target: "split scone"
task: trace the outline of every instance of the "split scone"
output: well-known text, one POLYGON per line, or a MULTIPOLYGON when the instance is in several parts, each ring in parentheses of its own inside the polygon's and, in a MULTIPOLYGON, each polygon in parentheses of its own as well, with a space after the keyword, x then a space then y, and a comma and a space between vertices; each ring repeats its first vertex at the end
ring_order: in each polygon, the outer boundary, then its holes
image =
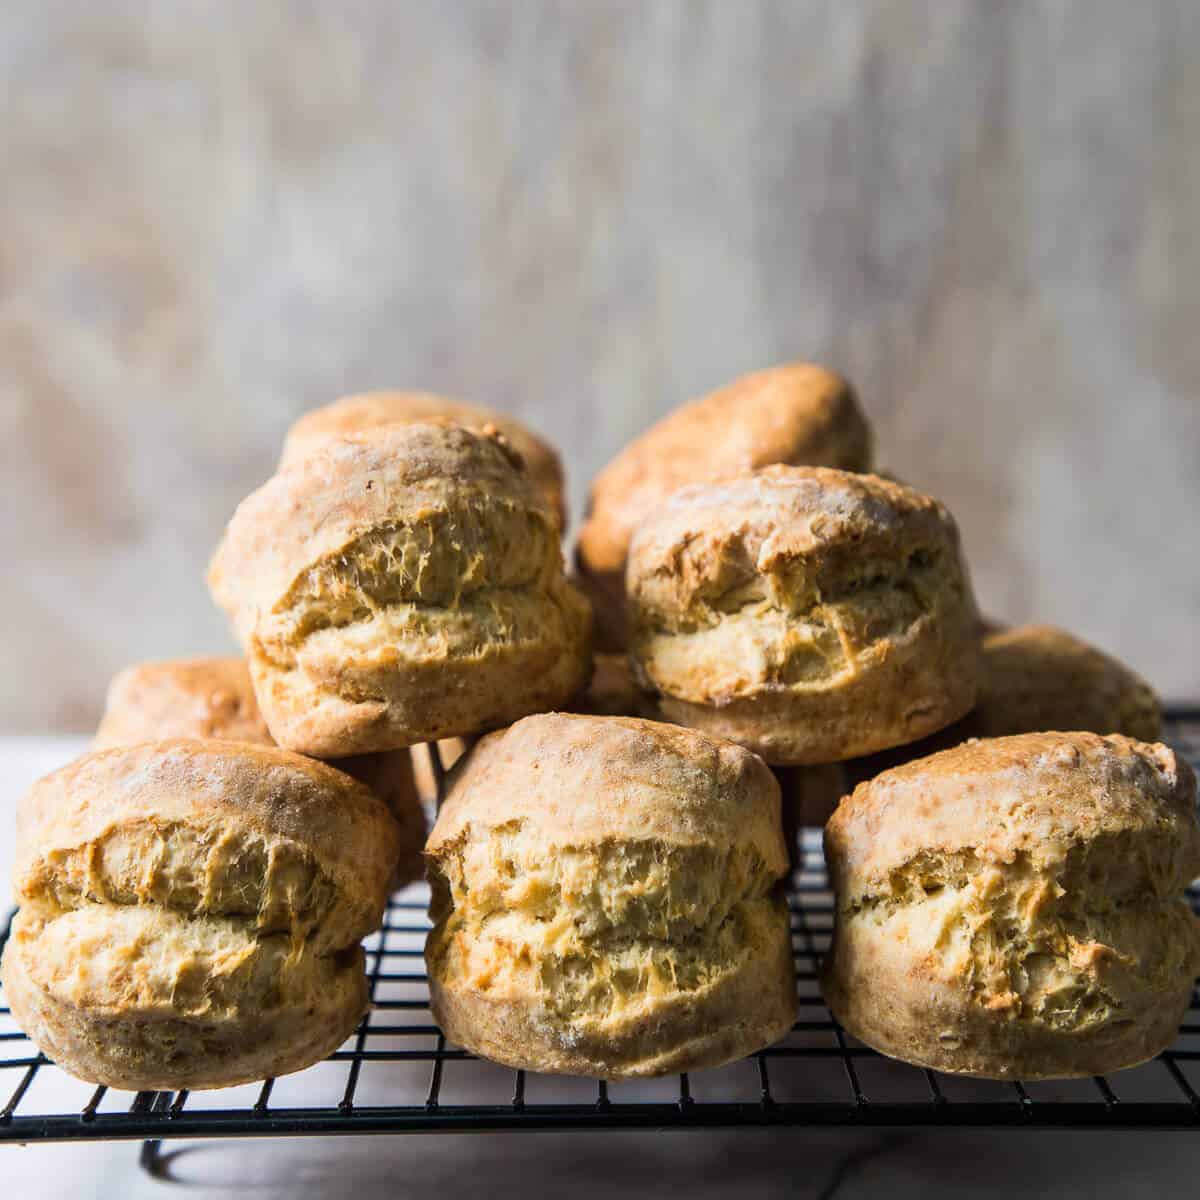
POLYGON ((447 798, 427 846, 432 895, 426 956, 434 1014, 449 1040, 496 1062, 537 1071, 579 1074, 608 1079, 658 1075, 718 1065, 759 1050, 787 1033, 795 1015, 795 986, 788 917, 780 883, 788 862, 781 834, 778 789, 766 765, 739 747, 685 729, 632 718, 547 714, 528 718, 483 739, 455 769, 447 798))
POLYGON ((346 396, 331 404, 308 412, 293 424, 286 436, 280 463, 280 470, 305 456, 329 439, 389 425, 417 423, 439 418, 476 430, 494 427, 522 459, 532 481, 563 529, 566 523, 565 482, 560 457, 552 446, 516 419, 490 408, 426 392, 384 390, 346 396))
POLYGON ((1088 731, 1103 734, 1118 733, 1150 743, 1162 736, 1162 705, 1151 687, 1129 667, 1064 630, 1046 625, 1028 625, 1010 629, 996 628, 984 636, 981 645, 978 694, 975 707, 963 719, 923 740, 848 763, 851 782, 862 781, 900 764, 955 746, 973 737, 997 737, 1052 730, 1088 731))
MULTIPOLYGON (((94 750, 180 737, 239 741, 262 745, 274 745, 256 701, 245 659, 233 656, 145 662, 131 666, 117 674, 109 687, 105 709, 93 743, 94 750)), ((417 789, 410 751, 404 750, 339 759, 332 765, 370 787, 390 809, 399 827, 399 855, 393 881, 398 886, 423 877, 422 851, 428 828, 417 789)))
POLYGON ((1182 893, 1200 869, 1195 776, 1168 747, 1085 733, 1042 733, 971 742, 888 772, 857 788, 827 824, 824 844, 837 906, 832 948, 823 965, 823 993, 831 1011, 851 1034, 886 1054, 925 1067, 988 1078, 1027 1080, 1100 1074, 1140 1063, 1168 1046, 1187 1008, 1200 964, 1200 927, 1182 893))
POLYGON ((350 1035, 367 1007, 368 992, 360 940, 380 924, 397 847, 396 823, 376 796, 341 772, 284 751, 241 743, 177 739, 91 753, 36 783, 18 808, 15 889, 20 906, 3 959, 3 984, 16 1021, 41 1051, 79 1079, 137 1091, 222 1087, 298 1070, 322 1059, 350 1035))
POLYGON ((330 441, 281 471, 240 505, 213 560, 208 579, 215 598, 230 615, 247 655, 257 698, 274 740, 289 749, 326 759, 385 750, 481 731, 566 702, 587 681, 591 663, 589 606, 564 577, 557 522, 503 440, 442 422, 389 426, 330 441))
POLYGON ((623 651, 627 644, 623 582, 629 545, 636 526, 656 512, 669 495, 685 485, 703 483, 773 464, 828 466, 853 471, 870 470, 872 459, 872 436, 852 388, 844 378, 818 365, 796 362, 748 374, 706 396, 679 407, 626 446, 597 476, 591 487, 587 519, 579 533, 576 561, 579 580, 596 607, 598 645, 605 651, 623 651))
POLYGON ((626 584, 635 672, 667 719, 734 740, 779 765, 831 763, 913 740, 959 719, 975 702, 978 649, 975 606, 953 518, 937 500, 878 477, 820 468, 775 466, 742 477, 680 490, 639 527, 630 550, 626 584))

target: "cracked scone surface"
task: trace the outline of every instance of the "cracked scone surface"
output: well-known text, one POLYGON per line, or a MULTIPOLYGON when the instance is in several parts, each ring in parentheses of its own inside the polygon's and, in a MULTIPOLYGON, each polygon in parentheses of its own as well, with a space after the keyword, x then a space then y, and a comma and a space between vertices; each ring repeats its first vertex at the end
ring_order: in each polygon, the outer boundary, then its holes
POLYGON ((376 391, 346 396, 331 404, 306 413, 294 423, 287 433, 280 461, 281 469, 303 458, 331 438, 390 425, 418 423, 441 418, 478 431, 492 426, 501 433, 522 459, 531 479, 562 527, 566 524, 565 481, 560 457, 551 445, 513 417, 490 408, 427 392, 401 391, 376 391))
MULTIPOLYGON (((275 745, 258 706, 246 661, 238 656, 216 656, 187 659, 163 660, 135 664, 117 673, 108 690, 105 709, 93 743, 94 750, 173 738, 219 739, 271 746, 275 745)), ((335 761, 335 766, 367 786, 388 806, 397 822, 400 835, 400 849, 393 880, 397 887, 423 877, 423 850, 427 827, 409 750, 355 756, 335 761)))
POLYGON ((823 967, 823 994, 834 1016, 856 1037, 888 1055, 926 1067, 982 1077, 1037 1079, 1098 1074, 1141 1063, 1169 1045, 1186 1010, 1200 963, 1200 927, 1182 893, 1200 869, 1195 776, 1166 746, 1086 733, 1039 733, 972 742, 882 774, 845 799, 826 827, 825 850, 836 901, 834 940, 823 967))
POLYGON ((177 739, 91 753, 35 784, 18 808, 15 892, 20 906, 3 959, 4 991, 19 1025, 45 1054, 81 1080, 137 1090, 221 1087, 298 1070, 322 1059, 352 1033, 368 1002, 360 941, 380 923, 399 840, 394 821, 378 799, 346 775, 287 752, 237 743, 177 739))
POLYGON ((959 719, 975 701, 977 664, 976 611, 953 520, 939 501, 881 478, 823 468, 775 466, 732 480, 682 489, 638 529, 631 548, 626 579, 635 671, 668 719, 737 741, 778 765, 830 763, 913 740, 959 719))
POLYGON ((655 1075, 719 1065, 760 1049, 787 1033, 795 1016, 795 986, 787 912, 780 883, 788 863, 780 829, 778 789, 765 764, 740 748, 681 728, 630 718, 542 714, 484 738, 452 772, 449 793, 427 847, 432 890, 430 935, 425 949, 434 1013, 448 1039, 494 1061, 532 1070, 614 1079, 655 1075))
POLYGON ((873 437, 849 382, 817 364, 794 362, 748 374, 701 398, 677 408, 630 443, 597 476, 591 486, 587 518, 579 533, 576 560, 582 583, 596 606, 599 645, 608 652, 626 649, 628 633, 623 616, 623 578, 630 541, 637 526, 655 513, 670 494, 687 485, 707 482, 774 464, 828 466, 856 472, 871 469, 873 437))
POLYGON ((321 758, 337 758, 474 733, 562 703, 584 686, 590 670, 590 611, 586 601, 564 578, 557 522, 503 441, 443 423, 389 426, 331 441, 282 471, 240 505, 209 568, 212 594, 230 615, 248 657, 256 695, 273 737, 281 746, 321 758))

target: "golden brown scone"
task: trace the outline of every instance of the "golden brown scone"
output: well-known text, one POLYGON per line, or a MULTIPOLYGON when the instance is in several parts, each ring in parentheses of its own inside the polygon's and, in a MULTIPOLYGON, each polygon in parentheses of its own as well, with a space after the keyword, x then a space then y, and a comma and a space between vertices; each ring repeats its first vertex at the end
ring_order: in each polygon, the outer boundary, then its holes
POLYGON ((138 663, 119 672, 110 683, 103 714, 93 742, 94 750, 173 737, 215 738, 267 745, 274 744, 258 707, 244 659, 233 655, 138 663))
POLYGON ((1184 899, 1183 889, 1200 871, 1200 833, 1195 814, 1195 777, 1167 747, 1087 733, 1041 733, 972 742, 882 774, 845 799, 825 829, 825 850, 837 903, 833 945, 823 969, 823 994, 834 1016, 856 1037, 887 1054, 929 1068, 990 1078, 1035 1079, 1100 1074, 1142 1062, 1168 1046, 1187 1007, 1200 963, 1200 926, 1184 899))
POLYGON ((1047 625, 1029 625, 990 634, 983 641, 979 697, 972 719, 980 736, 994 737, 1044 730, 1067 729, 1121 734, 1144 741, 1155 741, 1162 735, 1162 705, 1149 685, 1131 669, 1066 631, 1047 625))
POLYGON ((91 753, 36 783, 18 808, 15 889, 20 906, 3 959, 3 984, 16 1021, 41 1050, 66 1070, 85 1081, 138 1090, 222 1087, 298 1070, 324 1057, 350 1035, 368 1005, 360 939, 379 925, 397 849, 396 822, 364 786, 328 766, 276 749, 231 742, 177 739, 91 753))
POLYGON ((618 1079, 716 1066, 760 1049, 787 1033, 795 1014, 795 985, 786 907, 778 884, 788 865, 780 830, 778 789, 765 764, 740 748, 681 728, 635 719, 544 713, 484 738, 455 768, 448 796, 428 844, 434 925, 425 947, 433 1010, 448 1040, 498 1062, 531 1070, 618 1079))
POLYGON ((982 640, 978 695, 975 708, 961 720, 927 738, 846 764, 853 782, 859 782, 905 762, 947 749, 973 737, 997 737, 1050 730, 1078 730, 1103 734, 1118 733, 1144 741, 1155 741, 1162 735, 1162 705, 1149 685, 1128 667, 1066 631, 1047 625, 1029 625, 992 632, 982 640))
POLYGON ((953 519, 937 500, 876 477, 819 468, 775 466, 735 479, 680 490, 639 529, 630 548, 627 588, 635 672, 641 686, 658 694, 658 705, 668 719, 737 741, 778 765, 830 763, 918 738, 961 717, 975 701, 977 653, 974 604, 953 519))
POLYGON ((830 466, 855 472, 871 469, 873 437, 848 381, 816 364, 797 362, 745 375, 707 396, 677 408, 632 442, 597 476, 592 485, 587 519, 579 534, 576 559, 581 581, 596 610, 598 647, 615 653, 626 650, 628 635, 623 613, 625 563, 634 529, 657 511, 669 495, 685 485, 709 482, 773 464, 830 466))
POLYGON ((328 439, 391 425, 426 422, 432 418, 442 418, 475 430, 493 427, 501 433, 523 461, 531 479, 558 520, 560 529, 566 525, 565 481, 560 457, 552 446, 516 419, 490 408, 424 392, 383 390, 347 396, 330 405, 310 411, 293 424, 286 437, 280 463, 280 470, 306 456, 328 439))
POLYGON ((582 687, 590 670, 590 613, 586 600, 565 581, 556 522, 502 441, 445 423, 390 426, 329 441, 275 476, 240 505, 213 560, 209 578, 214 596, 230 615, 249 659, 256 695, 274 739, 286 748, 325 759, 386 750, 480 731, 565 702, 582 687))
MULTIPOLYGON (((179 737, 239 741, 262 745, 275 745, 260 713, 245 660, 234 656, 148 662, 134 665, 120 672, 110 684, 105 709, 93 743, 94 750, 179 737)), ((370 787, 391 810, 400 828, 400 853, 393 882, 399 887, 424 876, 422 853, 427 830, 408 750, 341 759, 332 764, 370 787)))

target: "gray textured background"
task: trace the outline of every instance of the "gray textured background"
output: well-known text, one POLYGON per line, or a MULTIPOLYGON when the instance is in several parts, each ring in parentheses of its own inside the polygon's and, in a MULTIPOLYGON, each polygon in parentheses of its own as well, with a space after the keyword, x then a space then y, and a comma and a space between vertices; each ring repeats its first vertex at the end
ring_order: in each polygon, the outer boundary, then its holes
POLYGON ((1192 3, 623 3, 84 3, 15 0, 0 23, 0 394, 5 585, 0 595, 0 728, 87 727, 111 671, 131 658, 222 648, 228 638, 200 583, 206 558, 235 502, 268 474, 283 430, 297 413, 347 390, 390 385, 440 389, 511 409, 567 451, 577 512, 590 473, 654 415, 745 370, 789 357, 816 357, 850 374, 876 423, 884 463, 947 500, 963 524, 983 605, 999 617, 1063 622, 1127 657, 1171 696, 1199 695, 1200 505, 1199 5, 1192 3))

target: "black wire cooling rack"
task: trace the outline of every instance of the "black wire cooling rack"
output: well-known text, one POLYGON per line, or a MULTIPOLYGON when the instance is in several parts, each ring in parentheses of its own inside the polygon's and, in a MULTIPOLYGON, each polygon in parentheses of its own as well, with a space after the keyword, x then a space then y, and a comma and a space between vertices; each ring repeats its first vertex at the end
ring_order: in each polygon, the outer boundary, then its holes
MULTIPOLYGON (((1200 1061, 1200 995, 1193 1002, 1175 1045, 1152 1062, 1112 1077, 1048 1083, 996 1083, 945 1076, 885 1059, 844 1034, 823 1004, 816 985, 818 961, 829 940, 833 908, 820 851, 819 830, 802 834, 802 862, 792 881, 791 909, 800 1015, 788 1038, 754 1056, 725 1068, 645 1082, 613 1084, 515 1071, 485 1062, 446 1042, 431 1017, 421 951, 427 929, 425 887, 417 885, 392 897, 382 929, 365 943, 374 1005, 352 1039, 315 1068, 257 1085, 211 1092, 123 1093, 74 1081, 36 1051, 14 1024, 6 1006, 0 1007, 0 1097, 6 1077, 13 1081, 0 1116, 0 1141, 23 1142, 143 1139, 142 1164, 155 1171, 162 1139, 503 1130, 687 1129, 747 1126, 904 1126, 1200 1129, 1200 1081, 1190 1077, 1200 1061)), ((1171 711, 1166 737, 1195 764, 1200 758, 1200 708, 1171 711)), ((1200 912, 1200 892, 1192 892, 1192 905, 1200 912)))

